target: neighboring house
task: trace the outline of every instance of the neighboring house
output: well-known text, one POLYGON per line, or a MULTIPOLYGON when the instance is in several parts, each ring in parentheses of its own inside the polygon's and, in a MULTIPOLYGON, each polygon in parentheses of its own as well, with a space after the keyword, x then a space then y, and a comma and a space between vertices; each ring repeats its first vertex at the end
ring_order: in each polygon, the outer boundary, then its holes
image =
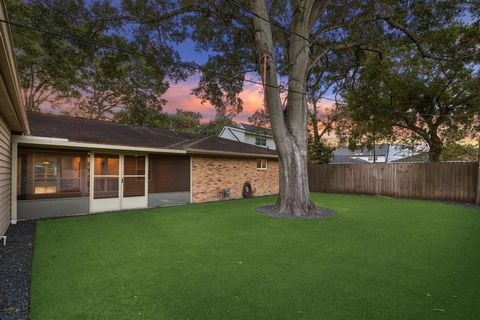
MULTIPOLYGON (((13 49, 10 30, 7 24, 1 22, 0 27, 0 236, 4 235, 10 222, 12 209, 16 203, 11 187, 12 173, 12 159, 16 155, 12 153, 12 134, 29 134, 29 128, 26 113, 21 99, 20 86, 18 78, 15 59, 13 53, 13 49)), ((8 21, 3 0, 0 3, 0 19, 8 21)))
POLYGON ((347 148, 337 148, 334 152, 334 156, 330 162, 331 163, 356 163, 359 159, 361 162, 376 163, 383 163, 396 162, 402 159, 414 156, 423 150, 424 147, 418 147, 416 152, 405 146, 398 144, 380 144, 375 147, 375 151, 366 148, 351 150, 347 148), (375 156, 375 162, 374 159, 374 154, 375 156))
POLYGON ((240 142, 258 146, 274 150, 276 150, 275 144, 271 130, 266 128, 258 127, 246 124, 240 124, 238 128, 226 126, 223 128, 219 135, 219 137, 240 142))
POLYGON ((376 162, 377 163, 386 162, 388 157, 389 145, 387 144, 382 144, 375 146, 375 150, 370 150, 366 148, 351 150, 347 148, 337 148, 334 152, 334 157, 339 156, 347 157, 356 160, 362 160, 366 162, 372 163, 376 162), (375 161, 373 160, 375 155, 375 161))
POLYGON ((51 114, 28 113, 31 135, 13 135, 13 149, 16 156, 12 157, 15 180, 12 196, 18 200, 16 209, 12 210, 12 221, 48 217, 142 208, 220 200, 226 198, 241 198, 244 183, 250 181, 255 196, 277 194, 279 186, 279 174, 278 157, 275 151, 213 136, 202 136, 176 132, 166 129, 137 126, 51 114))
POLYGON ((396 162, 401 160, 402 159, 414 157, 419 154, 423 153, 428 150, 427 146, 421 144, 415 147, 415 150, 412 150, 412 147, 400 144, 390 144, 389 147, 388 157, 387 162, 396 162))

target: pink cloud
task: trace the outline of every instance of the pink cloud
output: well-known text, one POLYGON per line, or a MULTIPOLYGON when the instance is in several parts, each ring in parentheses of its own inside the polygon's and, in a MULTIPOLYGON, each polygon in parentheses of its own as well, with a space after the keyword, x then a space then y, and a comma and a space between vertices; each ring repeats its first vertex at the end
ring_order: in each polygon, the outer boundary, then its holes
MULTIPOLYGON (((185 82, 176 84, 172 84, 168 91, 165 93, 164 97, 168 102, 163 111, 170 113, 174 113, 177 108, 181 108, 185 110, 203 113, 202 114, 205 122, 215 117, 215 109, 211 104, 207 103, 202 104, 200 100, 191 93, 191 91, 198 83, 198 77, 191 77, 185 82)), ((244 102, 244 108, 242 112, 233 119, 238 122, 246 122, 248 117, 252 115, 256 110, 263 107, 263 97, 261 85, 247 83, 244 88, 244 90, 240 95, 240 96, 244 102)))

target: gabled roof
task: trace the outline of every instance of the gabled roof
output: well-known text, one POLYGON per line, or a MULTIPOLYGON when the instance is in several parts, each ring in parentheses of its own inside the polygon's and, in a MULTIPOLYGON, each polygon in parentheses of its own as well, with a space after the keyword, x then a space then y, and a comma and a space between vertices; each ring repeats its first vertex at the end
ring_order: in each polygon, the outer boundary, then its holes
POLYGON ((67 139, 72 142, 81 142, 99 144, 165 149, 180 150, 185 150, 190 153, 248 156, 257 156, 276 157, 276 152, 263 148, 213 136, 207 136, 178 132, 167 129, 114 123, 105 121, 42 113, 29 113, 30 127, 32 136, 67 139))
POLYGON ((272 132, 271 130, 267 128, 259 127, 247 124, 241 123, 239 126, 240 129, 244 129, 246 132, 254 134, 259 134, 268 136, 272 136, 272 132))
MULTIPOLYGON (((349 157, 360 156, 370 156, 374 154, 373 150, 370 150, 366 148, 351 150, 347 148, 337 148, 334 152, 335 155, 340 155, 349 157)), ((389 146, 388 144, 380 144, 382 145, 377 145, 375 148, 375 155, 378 156, 387 156, 388 152, 389 146)))

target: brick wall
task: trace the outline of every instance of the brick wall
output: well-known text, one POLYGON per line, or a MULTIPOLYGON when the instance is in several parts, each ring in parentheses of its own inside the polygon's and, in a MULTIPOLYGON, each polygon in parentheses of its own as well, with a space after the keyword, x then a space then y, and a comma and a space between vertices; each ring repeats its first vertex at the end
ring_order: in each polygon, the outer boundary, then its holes
POLYGON ((242 190, 244 182, 248 180, 251 182, 254 196, 277 194, 279 189, 279 167, 277 159, 267 159, 268 163, 267 170, 257 170, 257 159, 216 157, 210 156, 192 156, 192 200, 194 203, 221 200, 220 190, 224 188, 230 188, 230 199, 242 198, 242 190))

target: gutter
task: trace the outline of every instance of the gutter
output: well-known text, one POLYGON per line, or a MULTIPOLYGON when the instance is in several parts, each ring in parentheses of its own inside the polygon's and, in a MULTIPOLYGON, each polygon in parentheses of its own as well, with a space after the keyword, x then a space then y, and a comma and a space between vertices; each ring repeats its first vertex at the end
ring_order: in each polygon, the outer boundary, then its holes
POLYGON ((271 155, 267 154, 244 153, 236 152, 221 151, 211 150, 206 150, 191 148, 186 148, 186 150, 187 154, 206 155, 227 156, 239 157, 260 158, 265 158, 278 159, 278 155, 272 154, 271 155))

